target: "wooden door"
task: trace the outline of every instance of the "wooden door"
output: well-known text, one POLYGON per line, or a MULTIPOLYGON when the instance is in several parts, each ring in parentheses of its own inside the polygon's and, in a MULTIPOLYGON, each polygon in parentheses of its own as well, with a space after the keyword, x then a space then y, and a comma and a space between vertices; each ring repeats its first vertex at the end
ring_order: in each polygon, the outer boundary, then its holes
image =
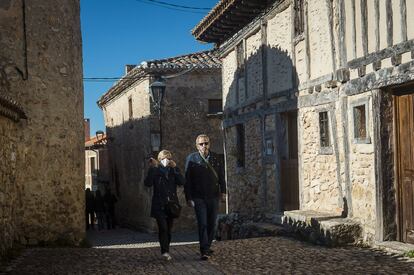
POLYGON ((286 148, 285 154, 281 156, 281 189, 283 210, 295 210, 299 209, 299 188, 298 165, 298 143, 297 120, 297 112, 289 112, 282 115, 286 131, 286 135, 284 139, 286 148))
POLYGON ((400 241, 411 243, 414 243, 414 105, 414 94, 406 94, 404 95, 398 95, 395 97, 396 109, 397 157, 398 184, 399 202, 399 231, 400 241))

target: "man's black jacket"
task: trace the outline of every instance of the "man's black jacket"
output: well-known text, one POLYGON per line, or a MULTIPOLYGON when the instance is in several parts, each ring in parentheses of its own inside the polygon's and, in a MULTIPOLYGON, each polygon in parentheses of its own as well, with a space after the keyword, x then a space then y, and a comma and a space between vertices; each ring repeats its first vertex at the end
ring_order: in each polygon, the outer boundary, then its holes
POLYGON ((184 190, 187 201, 196 198, 203 199, 218 198, 220 193, 226 193, 226 187, 224 177, 224 167, 222 161, 218 155, 210 151, 208 158, 207 159, 212 168, 216 171, 217 177, 201 156, 199 152, 194 152, 187 157, 186 164, 186 169, 185 173, 186 181, 184 190))

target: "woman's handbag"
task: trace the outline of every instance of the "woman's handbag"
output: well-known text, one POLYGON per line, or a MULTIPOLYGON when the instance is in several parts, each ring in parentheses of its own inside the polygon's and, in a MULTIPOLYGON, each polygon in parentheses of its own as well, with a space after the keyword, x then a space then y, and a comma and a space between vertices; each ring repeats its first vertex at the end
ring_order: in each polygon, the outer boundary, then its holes
POLYGON ((172 218, 178 218, 180 215, 182 206, 181 208, 181 206, 178 202, 170 200, 170 201, 167 202, 166 209, 167 215, 172 218))

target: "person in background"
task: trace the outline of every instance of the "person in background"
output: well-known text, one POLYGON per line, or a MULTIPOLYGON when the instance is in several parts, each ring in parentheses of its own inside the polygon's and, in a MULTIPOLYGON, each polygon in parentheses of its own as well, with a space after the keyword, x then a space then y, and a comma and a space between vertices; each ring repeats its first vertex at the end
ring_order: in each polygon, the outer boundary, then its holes
POLYGON ((220 198, 224 203, 226 199, 226 186, 224 178, 224 167, 218 155, 210 151, 210 140, 207 135, 203 134, 196 137, 196 145, 197 151, 188 155, 186 160, 185 177, 186 181, 185 188, 185 194, 187 203, 190 207, 194 207, 198 225, 199 240, 201 260, 208 260, 213 253, 211 246, 214 236, 220 198))
POLYGON ((151 208, 151 217, 155 218, 158 226, 158 234, 162 257, 169 262, 172 258, 169 251, 171 239, 171 233, 173 225, 173 218, 168 212, 167 205, 168 201, 174 201, 178 203, 177 186, 181 186, 184 185, 184 178, 176 164, 172 159, 172 153, 167 150, 161 150, 158 155, 158 161, 150 157, 149 164, 150 168, 144 181, 145 186, 153 188, 153 192, 151 208))
POLYGON ((85 191, 85 218, 86 230, 93 229, 94 229, 94 196, 89 187, 85 191))
POLYGON ((103 198, 99 189, 95 193, 95 210, 97 218, 98 224, 98 230, 100 231, 104 229, 105 211, 105 206, 103 198))
POLYGON ((104 198, 105 208, 105 214, 107 226, 107 229, 115 229, 116 222, 115 217, 115 205, 117 201, 117 199, 115 195, 111 193, 111 189, 109 188, 107 188, 105 192, 104 198))

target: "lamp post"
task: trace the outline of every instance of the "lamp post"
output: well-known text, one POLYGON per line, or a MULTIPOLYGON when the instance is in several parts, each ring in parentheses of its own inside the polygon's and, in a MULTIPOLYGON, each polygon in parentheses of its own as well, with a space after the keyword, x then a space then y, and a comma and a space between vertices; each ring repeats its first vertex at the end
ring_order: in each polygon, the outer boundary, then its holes
POLYGON ((154 110, 158 112, 159 128, 159 151, 161 150, 162 146, 162 137, 161 110, 161 105, 164 95, 166 87, 166 84, 159 77, 159 80, 154 81, 149 87, 149 93, 151 98, 154 103, 154 110))

